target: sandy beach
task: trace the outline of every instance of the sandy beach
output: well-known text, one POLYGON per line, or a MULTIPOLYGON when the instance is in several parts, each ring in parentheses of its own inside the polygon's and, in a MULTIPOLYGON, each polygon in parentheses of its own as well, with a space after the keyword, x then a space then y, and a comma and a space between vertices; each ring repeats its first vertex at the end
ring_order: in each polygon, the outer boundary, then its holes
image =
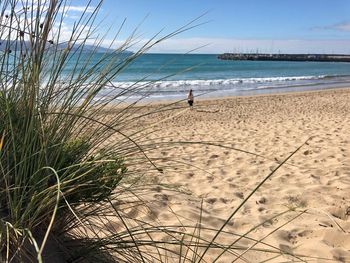
MULTIPOLYGON (((243 206, 224 228, 229 234, 224 234, 217 237, 223 242, 231 243, 238 238, 233 233, 242 234, 249 232, 248 236, 269 246, 256 245, 247 253, 238 247, 248 247, 255 243, 244 238, 237 243, 237 254, 244 254, 237 262, 259 262, 269 258, 274 258, 268 262, 288 262, 288 256, 255 251, 258 247, 303 256, 306 262, 350 262, 350 141, 349 137, 350 123, 350 89, 337 89, 323 91, 244 97, 235 97, 212 100, 196 100, 194 110, 189 109, 184 101, 176 109, 161 112, 142 118, 142 125, 156 129, 155 133, 149 134, 147 138, 159 142, 172 142, 171 146, 157 148, 148 152, 148 156, 154 160, 162 172, 155 176, 152 180, 168 185, 170 189, 158 188, 149 197, 152 214, 149 219, 156 218, 164 224, 171 225, 194 225, 200 221, 204 226, 218 229, 239 205, 263 179, 273 171, 294 151, 301 147, 288 161, 279 168, 243 206)), ((228 255, 217 262, 228 262, 234 259, 233 255, 228 255)), ((151 105, 146 110, 161 109, 163 105, 151 105)), ((215 251, 207 259, 209 263, 215 258, 215 251)), ((212 237, 213 233, 203 233, 204 237, 212 237)))

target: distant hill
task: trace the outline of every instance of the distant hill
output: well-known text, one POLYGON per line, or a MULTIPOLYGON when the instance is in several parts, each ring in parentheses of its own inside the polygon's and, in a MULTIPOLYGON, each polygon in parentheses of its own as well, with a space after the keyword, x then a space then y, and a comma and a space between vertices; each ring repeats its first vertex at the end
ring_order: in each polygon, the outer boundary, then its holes
MULTIPOLYGON (((115 51, 116 50, 108 48, 102 47, 98 47, 91 45, 86 45, 88 44, 84 45, 84 51, 89 52, 91 51, 103 53, 111 53, 115 51)), ((19 41, 13 40, 15 41, 11 41, 10 48, 13 52, 17 47, 21 46, 18 44, 20 44, 19 41)), ((6 47, 7 48, 4 40, 0 40, 0 51, 5 51, 6 47)), ((58 44, 59 49, 64 49, 66 48, 66 44, 58 44)), ((73 51, 79 48, 78 44, 77 46, 72 48, 72 52, 73 51)), ((124 51, 125 54, 131 54, 134 52, 128 51, 124 51)), ((50 43, 48 43, 48 48, 50 45, 50 43)))

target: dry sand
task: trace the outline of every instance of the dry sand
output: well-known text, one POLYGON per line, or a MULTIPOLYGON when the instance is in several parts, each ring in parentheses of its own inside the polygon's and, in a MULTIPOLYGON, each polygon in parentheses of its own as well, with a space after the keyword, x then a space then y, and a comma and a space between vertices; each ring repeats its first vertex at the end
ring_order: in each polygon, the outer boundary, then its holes
MULTIPOLYGON (((153 214, 164 224, 177 224, 194 225, 199 221, 202 200, 202 225, 218 229, 238 206, 260 182, 296 149, 302 146, 285 164, 272 175, 239 211, 225 228, 230 234, 219 236, 220 241, 230 243, 238 238, 231 233, 243 234, 259 224, 248 236, 267 243, 273 247, 263 246, 272 250, 277 248, 284 252, 307 256, 305 262, 350 262, 350 89, 344 89, 323 91, 246 97, 236 97, 221 99, 196 101, 194 109, 190 110, 183 101, 180 108, 155 114, 144 119, 143 123, 158 130, 147 137, 156 141, 195 142, 190 144, 175 144, 168 148, 153 150, 148 153, 150 157, 163 158, 164 162, 158 162, 163 170, 157 177, 160 182, 171 185, 175 191, 160 189, 149 198, 159 200, 150 204, 153 214), (297 206, 297 210, 269 220, 272 216, 297 206), (306 211, 296 218, 298 211, 306 211), (248 152, 242 152, 234 149, 240 149, 248 152)), ((259 262, 275 255, 251 251, 242 256, 248 262, 259 262)), ((280 256, 268 262, 290 262, 287 256, 280 256)), ((218 262, 232 262, 234 255, 228 255, 218 262)), ((238 245, 246 247, 254 243, 242 239, 238 245)), ((208 262, 213 261, 215 252, 211 252, 208 262)), ((162 105, 152 105, 152 109, 159 109, 162 105)), ((208 232, 204 237, 211 237, 208 232)), ((244 251, 237 250, 238 255, 244 251)))

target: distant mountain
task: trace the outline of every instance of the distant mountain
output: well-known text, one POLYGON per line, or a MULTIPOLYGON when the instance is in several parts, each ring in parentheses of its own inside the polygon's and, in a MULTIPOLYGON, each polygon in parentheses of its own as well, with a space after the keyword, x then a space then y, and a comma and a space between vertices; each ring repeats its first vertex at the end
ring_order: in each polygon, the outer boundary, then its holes
MULTIPOLYGON (((115 51, 116 50, 108 48, 102 47, 98 47, 91 45, 86 44, 85 46, 84 44, 84 51, 88 52, 95 51, 93 52, 106 53, 111 53, 115 51)), ((11 41, 11 42, 9 50, 14 51, 16 48, 16 46, 18 50, 20 46, 20 41, 15 40, 11 41)), ((0 40, 0 51, 5 51, 6 47, 7 49, 6 41, 7 40, 0 40)), ((64 49, 68 46, 65 44, 58 44, 58 48, 63 50, 64 49)), ((131 54, 134 52, 129 51, 125 51, 123 53, 127 54, 131 54)), ((72 48, 72 52, 73 51, 79 48, 79 45, 76 45, 78 46, 72 48)), ((28 45, 29 44, 27 41, 23 41, 28 45)), ((51 44, 52 43, 48 43, 48 48, 51 44)))
MULTIPOLYGON (((88 52, 92 51, 102 53, 111 53, 115 51, 115 49, 108 48, 102 47, 98 47, 91 45, 86 45, 88 44, 84 45, 84 51, 88 52)), ((66 44, 59 44, 59 47, 63 49, 67 48, 66 47, 66 44)), ((127 50, 122 53, 126 54, 131 54, 134 52, 128 51, 127 50)), ((72 50, 73 51, 79 48, 79 46, 75 47, 73 47, 72 50)))

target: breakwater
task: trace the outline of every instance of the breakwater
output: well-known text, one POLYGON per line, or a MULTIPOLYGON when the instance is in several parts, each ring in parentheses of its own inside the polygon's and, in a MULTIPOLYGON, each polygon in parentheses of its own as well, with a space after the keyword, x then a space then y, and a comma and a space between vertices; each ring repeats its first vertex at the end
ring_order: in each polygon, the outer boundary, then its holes
POLYGON ((218 59, 225 60, 239 60, 262 61, 305 61, 326 62, 350 62, 350 55, 334 54, 271 54, 249 53, 226 53, 218 55, 218 59))

